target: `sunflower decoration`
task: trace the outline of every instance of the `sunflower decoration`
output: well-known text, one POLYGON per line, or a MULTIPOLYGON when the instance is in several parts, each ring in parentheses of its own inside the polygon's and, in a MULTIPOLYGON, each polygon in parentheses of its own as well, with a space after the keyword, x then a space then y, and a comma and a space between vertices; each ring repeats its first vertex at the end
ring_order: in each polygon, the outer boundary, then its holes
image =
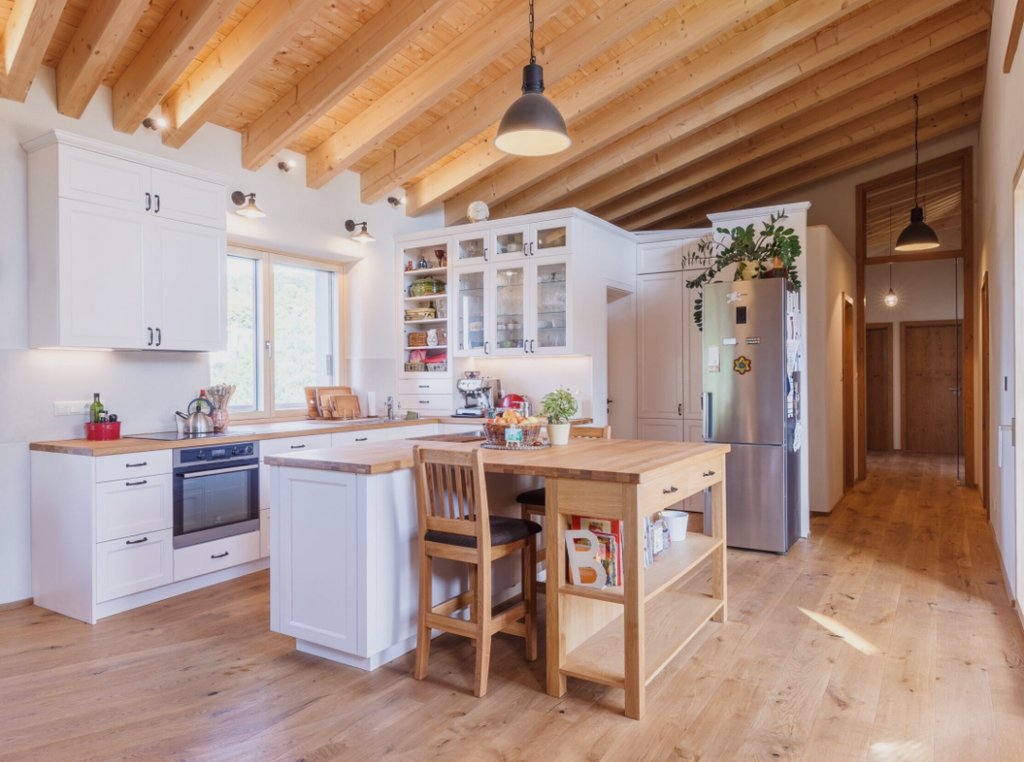
POLYGON ((742 376, 748 373, 752 370, 752 361, 748 358, 744 356, 741 356, 733 361, 733 371, 742 376))

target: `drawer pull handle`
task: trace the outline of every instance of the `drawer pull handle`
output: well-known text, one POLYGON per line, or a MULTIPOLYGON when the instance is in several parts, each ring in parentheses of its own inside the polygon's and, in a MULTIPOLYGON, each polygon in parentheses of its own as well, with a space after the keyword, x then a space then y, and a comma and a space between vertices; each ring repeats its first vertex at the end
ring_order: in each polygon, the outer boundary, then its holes
POLYGON ((131 545, 143 543, 147 541, 149 537, 143 537, 143 538, 136 540, 130 540, 126 541, 126 545, 131 545))
POLYGON ((667 489, 663 489, 663 494, 672 494, 678 492, 678 488, 674 486, 671 486, 671 487, 667 489))
POLYGON ((229 551, 225 551, 224 553, 211 555, 211 559, 218 559, 226 557, 229 555, 229 551))
POLYGON ((126 486, 139 486, 147 484, 149 480, 143 480, 125 483, 126 486))
POLYGON ((423 389, 428 389, 430 388, 429 385, 418 385, 418 388, 423 389))
POLYGON ((291 444, 290 449, 302 449, 306 447, 306 445, 304 444, 300 444, 298 445, 292 445, 291 444))
POLYGON ((703 477, 709 477, 714 476, 716 472, 712 470, 704 472, 703 473, 703 477))
POLYGON ((418 400, 419 404, 429 404, 429 401, 423 400, 418 400))
POLYGON ((125 467, 127 468, 142 467, 146 466, 149 464, 146 462, 143 462, 139 463, 127 463, 125 467))
POLYGON ((368 437, 365 437, 361 438, 356 438, 355 440, 356 442, 360 442, 367 441, 368 439, 368 437))

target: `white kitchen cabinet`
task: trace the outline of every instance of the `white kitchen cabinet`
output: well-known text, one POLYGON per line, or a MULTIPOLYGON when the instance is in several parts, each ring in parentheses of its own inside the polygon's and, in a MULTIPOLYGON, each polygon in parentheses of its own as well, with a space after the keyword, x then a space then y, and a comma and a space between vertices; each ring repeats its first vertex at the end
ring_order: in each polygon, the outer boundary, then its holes
POLYGON ((174 550, 174 581, 178 582, 258 560, 261 556, 261 531, 254 531, 243 534, 230 536, 174 550))
MULTIPOLYGON (((494 341, 489 328, 493 320, 492 314, 494 303, 491 284, 495 269, 486 265, 475 265, 471 267, 462 267, 453 271, 454 277, 450 283, 449 308, 452 312, 451 329, 449 333, 449 354, 460 357, 481 357, 489 353, 494 346, 494 341)), ((402 393, 409 393, 400 388, 402 393)))
POLYGON ((409 379, 399 379, 398 388, 399 394, 451 394, 452 388, 452 383, 450 379, 407 378, 409 379))
POLYGON ((570 279, 570 257, 563 255, 530 262, 527 273, 528 345, 529 354, 572 354, 573 318, 572 292, 569 287, 570 279))
POLYGON ((199 351, 221 350, 226 346, 226 243, 225 178, 170 161, 55 130, 23 145, 29 156, 29 339, 31 347, 59 347, 199 351))
POLYGON ((265 558, 269 557, 270 553, 271 540, 270 535, 270 510, 260 510, 260 558, 265 558))
POLYGON ((366 429, 356 431, 338 432, 331 435, 331 445, 335 447, 348 445, 387 441, 388 437, 386 429, 366 429))
POLYGON ((547 221, 515 224, 492 229, 494 253, 493 261, 511 261, 528 258, 564 255, 572 252, 572 218, 566 218, 547 221))
POLYGON ((529 289, 527 282, 527 274, 530 268, 525 260, 499 262, 495 267, 487 294, 492 306, 488 311, 490 316, 487 334, 491 345, 489 354, 495 356, 519 355, 528 354, 529 342, 527 296, 529 289))
POLYGON ((173 529, 173 486, 171 473, 155 476, 137 477, 116 481, 98 483, 96 489, 96 539, 100 542, 150 532, 173 529))
POLYGON ((638 437, 642 440, 673 442, 684 442, 684 422, 681 418, 677 420, 663 419, 639 419, 638 424, 638 437))
MULTIPOLYGON (((683 436, 683 441, 695 443, 703 443, 703 421, 699 420, 688 420, 684 421, 683 436)), ((684 509, 691 512, 699 513, 703 513, 704 507, 704 491, 688 497, 683 503, 684 509)))
POLYGON ((683 365, 684 323, 683 272, 668 272, 642 275, 637 277, 638 385, 638 418, 643 419, 684 419, 684 372, 683 365))
MULTIPOLYGON (((699 290, 685 288, 684 282, 683 307, 683 320, 684 324, 682 350, 684 375, 683 392, 683 417, 690 420, 702 419, 703 355, 702 333, 693 320, 694 305, 700 294, 699 290)), ((693 273, 683 272, 684 280, 693 277, 693 273)))
POLYGON ((665 241, 637 244, 637 274, 643 274, 665 272, 669 272, 683 269, 683 250, 682 241, 678 240, 665 241))
POLYGON ((424 424, 418 425, 393 427, 385 429, 388 440, 400 440, 434 435, 438 433, 437 428, 437 424, 424 424))
POLYGON ((453 250, 450 256, 449 264, 454 267, 470 266, 484 264, 492 258, 494 242, 494 238, 490 230, 476 230, 465 234, 453 236, 453 250))
POLYGON ((303 436, 280 438, 264 440, 259 442, 259 469, 260 493, 259 498, 261 511, 269 509, 271 505, 270 482, 270 475, 269 468, 264 465, 264 460, 267 456, 280 455, 330 447, 334 444, 332 434, 316 434, 303 436))
POLYGON ((154 348, 169 350, 216 351, 226 347, 227 313, 225 285, 227 276, 226 232, 211 228, 172 220, 156 219, 151 222, 151 236, 146 259, 146 326, 154 329, 154 348))
POLYGON ((172 473, 173 467, 173 457, 171 449, 144 452, 112 455, 94 458, 96 482, 115 481, 125 479, 134 479, 172 473))
POLYGON ((399 394, 398 398, 402 411, 417 411, 426 416, 446 414, 452 413, 453 398, 452 394, 433 394, 417 395, 399 394))
POLYGON ((101 603, 169 584, 174 581, 173 530, 167 529, 96 544, 96 602, 101 603))

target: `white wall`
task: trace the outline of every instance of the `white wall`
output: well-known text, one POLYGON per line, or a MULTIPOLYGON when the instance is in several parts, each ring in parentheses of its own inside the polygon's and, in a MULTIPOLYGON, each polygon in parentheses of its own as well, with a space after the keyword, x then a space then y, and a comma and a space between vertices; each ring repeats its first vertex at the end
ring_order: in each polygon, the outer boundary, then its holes
MULTIPOLYGON (((1006 453, 1001 471, 996 465, 998 425, 1010 423, 1014 417, 1014 280, 1015 274, 1013 188, 1014 175, 1024 153, 1024 50, 1018 50, 1013 68, 1008 76, 1001 71, 1016 0, 995 0, 990 35, 990 49, 977 165, 976 226, 977 236, 976 283, 979 287, 986 272, 989 278, 991 329, 991 430, 990 444, 993 461, 991 467, 991 519, 1014 598, 1024 581, 1024 570, 1016 569, 1020 552, 1019 523, 1016 519, 1022 512, 1017 505, 1009 435, 1003 434, 1006 453)), ((980 366, 975 370, 979 395, 981 375, 980 366)), ((980 414, 976 434, 980 457, 980 414)), ((980 395, 975 402, 975 409, 981 412, 980 395)), ((1024 218, 1017 227, 1024 227, 1024 218)))
POLYGON ((27 349, 27 263, 26 156, 19 144, 57 128, 215 171, 236 178, 236 190, 256 193, 259 206, 269 215, 262 220, 248 220, 232 213, 229 201, 225 201, 230 241, 260 245, 275 249, 353 263, 348 268, 348 319, 344 344, 349 379, 358 389, 377 388, 379 400, 394 392, 397 364, 394 337, 396 329, 394 235, 443 225, 441 210, 414 220, 383 202, 367 207, 359 202, 359 177, 348 171, 318 192, 306 188, 303 156, 283 152, 281 158, 294 158, 298 166, 286 175, 277 168, 277 158, 257 173, 241 169, 240 134, 207 124, 181 151, 162 146, 158 134, 141 128, 132 136, 113 131, 109 89, 101 88, 80 121, 65 117, 56 112, 52 69, 43 68, 24 104, 0 99, 0 395, 6 402, 0 429, 0 603, 30 598, 28 442, 82 436, 83 417, 53 417, 53 401, 87 399, 99 391, 108 407, 122 417, 125 434, 173 428, 172 413, 208 383, 207 356, 200 354, 166 354, 119 352, 81 352, 27 349), (366 246, 351 241, 343 226, 346 219, 366 220, 377 242, 366 246))
POLYGON ((856 309, 856 269, 853 257, 829 228, 822 226, 808 227, 806 261, 801 265, 807 302, 807 430, 809 509, 815 512, 830 512, 844 494, 843 445, 843 385, 842 342, 845 296, 852 298, 856 309))
POLYGON ((963 285, 962 264, 960 259, 894 264, 892 270, 892 287, 898 298, 896 307, 887 307, 883 300, 889 289, 889 265, 869 265, 865 267, 866 323, 893 323, 893 366, 892 370, 893 420, 893 449, 902 449, 902 417, 901 388, 902 368, 901 323, 917 321, 963 319, 963 285))

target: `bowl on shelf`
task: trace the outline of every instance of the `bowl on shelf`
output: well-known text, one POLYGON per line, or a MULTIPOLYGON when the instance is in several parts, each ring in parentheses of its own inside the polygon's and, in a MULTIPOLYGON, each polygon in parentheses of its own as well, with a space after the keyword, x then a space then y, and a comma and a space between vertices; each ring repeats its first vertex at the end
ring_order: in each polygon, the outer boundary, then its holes
POLYGON ((444 293, 446 284, 444 281, 431 278, 424 278, 415 281, 409 286, 410 295, 414 297, 420 297, 435 294, 439 294, 444 293))

